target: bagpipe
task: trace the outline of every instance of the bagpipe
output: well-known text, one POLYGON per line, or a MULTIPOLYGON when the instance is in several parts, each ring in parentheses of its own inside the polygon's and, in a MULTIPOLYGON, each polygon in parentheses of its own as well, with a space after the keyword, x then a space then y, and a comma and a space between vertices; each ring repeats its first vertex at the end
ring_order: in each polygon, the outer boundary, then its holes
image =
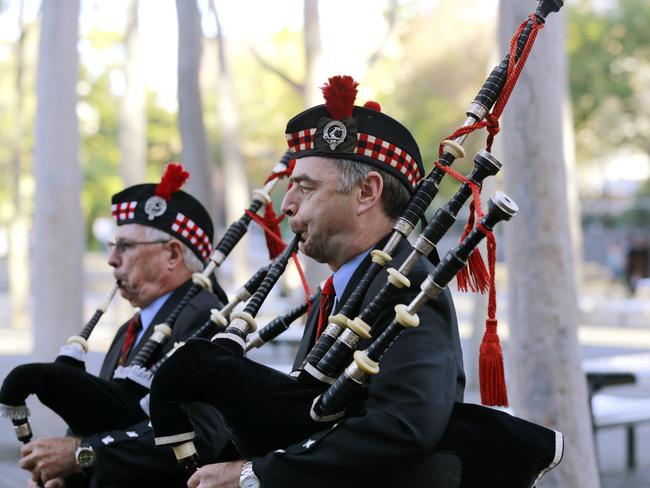
MULTIPOLYGON (((187 413, 187 403, 204 402, 217 408, 231 432, 233 441, 243 456, 248 459, 281 449, 331 427, 343 416, 363 415, 363 390, 368 380, 379 373, 379 364, 386 352, 405 330, 419 326, 418 310, 437 297, 456 275, 461 276, 468 261, 474 261, 476 246, 487 236, 490 271, 482 273, 490 282, 481 281, 480 270, 462 280, 472 288, 490 291, 491 309, 481 351, 480 371, 482 401, 489 405, 507 405, 500 345, 496 334, 494 273, 495 247, 492 229, 497 222, 510 219, 517 211, 517 205, 503 193, 498 193, 491 199, 487 213, 481 211, 478 195, 483 178, 495 174, 502 165, 485 150, 477 155, 473 172, 465 178, 449 168, 456 159, 464 155, 463 143, 470 132, 485 127, 489 130, 488 150, 498 130, 498 120, 537 34, 549 13, 558 11, 563 5, 563 0, 538 0, 537 9, 522 25, 513 39, 510 52, 490 74, 467 111, 467 117, 460 129, 441 144, 439 158, 430 174, 421 182, 382 248, 371 251, 372 262, 339 313, 329 318, 329 324, 308 355, 301 368, 291 375, 286 375, 244 358, 245 334, 252 330, 242 323, 235 333, 219 333, 210 341, 202 340, 192 341, 162 366, 151 385, 151 418, 156 444, 172 447, 179 462, 191 473, 198 468, 193 428, 187 413), (420 285, 420 291, 410 302, 395 305, 393 321, 378 330, 372 328, 380 314, 384 315, 396 290, 412 287, 408 275, 418 260, 431 255, 440 239, 454 223, 460 209, 471 196, 476 222, 457 247, 449 251, 420 285), (448 203, 437 211, 399 268, 386 270, 386 285, 361 309, 369 289, 405 239, 410 235, 437 194, 439 184, 446 173, 462 181, 461 187, 448 203), (368 343, 367 347, 360 351, 357 346, 368 343)), ((532 486, 540 476, 560 462, 563 451, 563 434, 488 407, 456 403, 436 452, 450 452, 460 463, 462 486, 482 486, 486 483, 515 487, 532 486), (513 458, 518 465, 513 468, 509 463, 513 458)))
MULTIPOLYGON (((213 286, 214 270, 218 268, 247 231, 250 223, 263 206, 272 211, 270 193, 281 177, 288 176, 292 169, 292 155, 288 150, 273 169, 263 188, 254 191, 252 203, 239 220, 231 224, 215 247, 203 272, 194 274, 183 296, 163 323, 155 325, 153 333, 128 365, 118 367, 111 381, 86 373, 84 358, 88 349, 87 340, 118 288, 116 283, 108 296, 79 334, 69 338, 54 362, 25 364, 14 368, 3 381, 0 391, 0 414, 11 419, 18 440, 26 444, 32 437, 26 398, 32 394, 61 417, 75 434, 84 435, 126 427, 146 418, 149 385, 153 376, 162 363, 182 344, 178 344, 154 364, 150 363, 170 335, 174 324, 182 311, 193 298, 204 289, 212 290, 224 303, 228 299, 223 291, 213 286)), ((231 313, 236 306, 251 297, 263 282, 272 265, 262 266, 221 309, 213 309, 209 320, 194 333, 193 337, 209 337, 227 325, 231 313)))

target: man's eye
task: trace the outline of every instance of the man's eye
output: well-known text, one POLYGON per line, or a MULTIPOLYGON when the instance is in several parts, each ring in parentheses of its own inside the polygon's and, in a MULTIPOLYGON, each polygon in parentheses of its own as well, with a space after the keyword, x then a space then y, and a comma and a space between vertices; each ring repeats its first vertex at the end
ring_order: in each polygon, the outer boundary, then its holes
POLYGON ((122 252, 129 250, 134 247, 134 244, 130 242, 126 241, 120 241, 122 242, 118 242, 116 247, 122 252))

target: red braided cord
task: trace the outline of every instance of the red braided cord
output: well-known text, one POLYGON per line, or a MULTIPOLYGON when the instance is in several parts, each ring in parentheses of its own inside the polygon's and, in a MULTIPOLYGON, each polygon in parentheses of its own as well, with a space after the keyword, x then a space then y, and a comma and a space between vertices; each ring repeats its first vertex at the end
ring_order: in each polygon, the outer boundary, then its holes
POLYGON ((292 158, 288 164, 286 169, 278 172, 274 172, 266 179, 265 183, 267 183, 272 180, 280 177, 289 176, 292 174, 293 169, 295 165, 296 159, 292 158))
MULTIPOLYGON (((488 280, 488 273, 479 249, 478 248, 473 251, 468 260, 468 264, 462 268, 456 277, 458 289, 464 292, 468 291, 484 293, 488 290, 489 285, 488 280)), ((472 201, 470 205, 470 216, 461 237, 461 241, 470 233, 476 220, 480 220, 484 215, 481 207, 480 194, 480 187, 474 182, 465 176, 452 169, 450 166, 445 166, 438 161, 434 164, 440 169, 462 183, 468 184, 472 192, 472 201)))
POLYGON ((503 88, 495 104, 491 113, 486 116, 488 136, 486 143, 486 149, 490 152, 494 138, 499 133, 499 119, 505 107, 529 55, 539 30, 544 27, 544 24, 539 22, 534 14, 530 14, 527 19, 523 21, 517 30, 510 43, 510 59, 508 65, 507 77, 503 88), (529 19, 533 21, 533 26, 527 41, 524 45, 519 59, 515 61, 518 41, 529 19))

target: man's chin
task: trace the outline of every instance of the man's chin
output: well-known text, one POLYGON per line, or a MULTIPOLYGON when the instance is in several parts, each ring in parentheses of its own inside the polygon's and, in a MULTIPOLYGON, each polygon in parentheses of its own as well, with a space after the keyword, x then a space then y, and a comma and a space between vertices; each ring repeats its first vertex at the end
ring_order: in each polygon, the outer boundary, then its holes
POLYGON ((304 255, 319 263, 328 263, 324 256, 322 252, 318 252, 318 249, 314 249, 308 242, 301 242, 299 245, 299 251, 304 255))

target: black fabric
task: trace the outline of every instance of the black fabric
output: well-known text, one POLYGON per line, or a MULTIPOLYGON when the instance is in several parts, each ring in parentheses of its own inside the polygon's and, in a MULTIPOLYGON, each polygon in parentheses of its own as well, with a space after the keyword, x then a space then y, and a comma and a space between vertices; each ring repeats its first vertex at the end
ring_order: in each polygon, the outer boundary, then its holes
POLYGON ((472 404, 456 404, 450 422, 437 449, 456 453, 463 459, 461 488, 476 488, 486 486, 486 479, 493 486, 504 488, 529 488, 533 486, 539 474, 554 462, 561 462, 556 457, 558 446, 556 440, 557 432, 542 426, 494 409, 472 404))
POLYGON ((326 428, 328 424, 313 422, 308 415, 312 400, 320 393, 320 389, 231 352, 207 340, 192 340, 174 354, 166 364, 162 366, 152 384, 151 397, 151 421, 157 438, 188 433, 193 430, 186 407, 193 402, 203 402, 215 407, 224 419, 230 431, 236 446, 245 458, 263 454, 301 440, 307 435, 326 428), (188 376, 189 371, 198 372, 188 376))
POLYGON ((93 376, 81 369, 57 362, 51 363, 35 363, 23 365, 16 368, 6 377, 0 392, 0 402, 9 405, 24 405, 27 397, 32 393, 36 394, 40 401, 59 415, 77 435, 87 435, 102 430, 124 428, 147 417, 137 403, 148 391, 144 388, 131 382, 117 383, 93 376))
MULTIPOLYGON (((124 429, 97 432, 84 438, 83 442, 92 445, 97 456, 91 479, 85 480, 81 486, 95 488, 116 488, 147 487, 167 488, 186 487, 187 477, 176 461, 172 451, 168 448, 155 448, 149 420, 145 419, 124 429)), ((238 457, 230 442, 228 434, 218 413, 206 404, 196 404, 189 407, 193 427, 197 434, 196 442, 202 465, 219 459, 234 459, 238 457)), ((188 304, 179 315, 170 338, 151 360, 155 362, 168 352, 175 342, 185 340, 209 319, 211 309, 223 306, 212 293, 202 289, 188 304)), ((116 366, 126 330, 126 323, 118 331, 109 349, 101 369, 100 376, 105 379, 110 379, 116 366)), ((152 325, 164 321, 182 298, 191 282, 174 291, 155 316, 152 325)), ((149 327, 143 336, 130 353, 131 359, 135 356, 151 334, 153 327, 149 327)))

